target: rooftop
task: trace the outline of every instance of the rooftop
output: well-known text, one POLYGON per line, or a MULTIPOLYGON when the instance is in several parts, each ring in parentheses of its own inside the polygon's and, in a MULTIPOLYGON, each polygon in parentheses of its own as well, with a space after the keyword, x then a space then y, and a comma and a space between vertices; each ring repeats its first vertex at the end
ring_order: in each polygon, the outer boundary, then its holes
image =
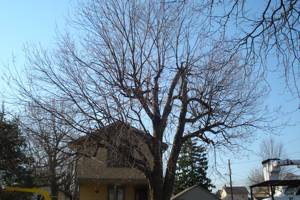
MULTIPOLYGON (((246 187, 242 186, 233 186, 232 188, 232 192, 235 194, 248 194, 248 191, 246 187)), ((231 191, 230 187, 226 187, 225 185, 224 190, 225 188, 226 193, 230 194, 231 192, 231 191)))

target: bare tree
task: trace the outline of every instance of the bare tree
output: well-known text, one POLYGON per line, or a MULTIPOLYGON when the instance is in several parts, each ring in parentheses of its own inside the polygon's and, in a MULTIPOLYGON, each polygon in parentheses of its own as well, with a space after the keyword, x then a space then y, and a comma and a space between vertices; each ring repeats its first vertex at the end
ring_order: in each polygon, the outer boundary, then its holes
MULTIPOLYGON (((260 148, 258 154, 258 155, 261 159, 261 161, 268 159, 275 158, 282 159, 286 157, 283 144, 281 142, 277 142, 274 138, 270 137, 271 138, 266 139, 261 142, 260 148)), ((250 173, 248 178, 249 182, 251 185, 259 183, 264 181, 264 178, 262 166, 258 167, 260 168, 253 169, 250 173)), ((281 169, 280 176, 280 178, 284 178, 287 174, 290 171, 286 169, 281 169)))
MULTIPOLYGON (((271 57, 272 59, 268 66, 264 66, 269 70, 273 70, 275 69, 282 72, 290 89, 296 93, 300 100, 299 82, 300 78, 299 74, 300 70, 300 50, 299 48, 300 44, 299 40, 300 30, 300 0, 266 0, 253 3, 253 1, 242 0, 222 1, 224 0, 214 1, 209 0, 203 2, 211 6, 209 14, 212 20, 220 24, 225 35, 236 34, 236 46, 237 51, 245 51, 247 55, 245 61, 263 64, 271 57), (277 68, 272 67, 277 64, 277 68)), ((200 7, 204 6, 201 3, 200 7)))
POLYGON ((277 141, 273 138, 271 137, 268 139, 266 139, 261 142, 259 155, 262 160, 264 160, 272 158, 277 158, 281 159, 285 157, 284 147, 282 143, 280 142, 275 142, 277 141))
MULTIPOLYGON (((68 148, 68 142, 71 141, 71 130, 69 126, 66 126, 65 122, 55 117, 55 115, 40 108, 37 104, 34 103, 27 106, 27 109, 23 116, 22 126, 24 131, 27 135, 31 148, 32 154, 35 160, 34 164, 35 174, 35 184, 41 186, 49 186, 50 188, 52 198, 57 199, 59 191, 64 191, 65 193, 70 194, 71 175, 72 171, 71 169, 72 165, 72 155, 68 148)), ((55 107, 63 113, 63 106, 55 103, 55 107)), ((54 105, 53 101, 51 104, 54 105)))
MULTIPOLYGON (((83 5, 77 25, 82 35, 74 41, 69 34, 62 37, 56 50, 52 52, 40 48, 30 49, 28 53, 29 77, 30 85, 19 83, 22 102, 31 101, 72 127, 75 132, 88 134, 116 121, 120 121, 142 130, 147 138, 147 145, 153 158, 152 162, 144 158, 143 151, 135 150, 140 155, 132 158, 133 167, 143 172, 148 180, 151 198, 157 200, 169 200, 172 194, 177 160, 183 143, 190 138, 197 138, 201 141, 216 146, 233 145, 242 138, 247 138, 262 119, 257 106, 265 92, 261 87, 259 76, 253 68, 242 63, 243 55, 233 55, 229 43, 210 30, 207 19, 202 13, 183 2, 172 4, 153 1, 106 1, 94 0, 83 5), (58 102, 64 102, 66 111, 62 113, 54 106, 48 103, 49 98, 53 98, 58 102), (170 152, 165 161, 163 158, 165 141, 169 144, 170 152)), ((109 141, 109 138, 104 133, 103 138, 109 141)), ((115 145, 107 145, 108 149, 115 145)), ((140 146, 135 144, 136 150, 140 146)))
MULTIPOLYGON (((249 175, 248 177, 248 181, 249 185, 252 185, 263 182, 264 181, 264 177, 262 168, 260 167, 261 168, 256 168, 251 170, 249 175)), ((259 190, 258 188, 257 190, 259 190)))

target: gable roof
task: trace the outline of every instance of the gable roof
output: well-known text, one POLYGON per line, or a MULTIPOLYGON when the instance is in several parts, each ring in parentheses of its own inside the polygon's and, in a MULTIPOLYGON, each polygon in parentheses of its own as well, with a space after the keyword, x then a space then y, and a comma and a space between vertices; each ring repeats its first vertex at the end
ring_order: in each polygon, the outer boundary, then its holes
POLYGON ((172 200, 176 199, 180 197, 188 192, 189 192, 195 189, 200 189, 202 193, 203 192, 207 193, 207 194, 212 196, 213 198, 218 199, 216 195, 213 194, 204 188, 198 185, 193 185, 195 186, 192 186, 182 191, 171 197, 171 200, 172 200))
MULTIPOLYGON (((98 143, 102 144, 101 143, 101 137, 98 137, 102 134, 110 134, 116 131, 117 130, 125 130, 127 132, 133 133, 138 137, 147 143, 147 142, 151 142, 153 140, 153 136, 152 135, 134 127, 127 123, 117 121, 99 129, 95 130, 88 134, 84 136, 82 136, 75 140, 69 143, 69 145, 72 149, 72 146, 87 144, 98 140, 98 143)), ((165 143, 163 143, 162 146, 163 150, 166 150, 169 146, 165 143)))
MULTIPOLYGON (((232 190, 233 194, 248 194, 248 191, 246 187, 242 186, 236 186, 232 187, 232 190)), ((230 187, 224 187, 224 190, 227 192, 225 193, 231 194, 231 190, 230 187)))

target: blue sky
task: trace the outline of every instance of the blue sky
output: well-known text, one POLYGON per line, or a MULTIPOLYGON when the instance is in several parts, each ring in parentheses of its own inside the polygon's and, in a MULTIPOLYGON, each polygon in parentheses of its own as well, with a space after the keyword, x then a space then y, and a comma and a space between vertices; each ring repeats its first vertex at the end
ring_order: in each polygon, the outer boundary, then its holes
POLYGON ((45 1, 33 0, 19 1, 15 0, 7 1, 1 0, 0 14, 1 38, 1 46, 0 51, 2 56, 4 52, 6 56, 12 51, 18 51, 21 49, 24 42, 35 42, 39 41, 45 43, 52 41, 54 34, 56 26, 61 26, 65 22, 64 18, 67 16, 70 10, 71 1, 65 0, 57 0, 45 1))
MULTIPOLYGON (((71 0, 28 0, 24 1, 16 0, 0 0, 0 28, 1 26, 0 39, 0 101, 6 101, 6 96, 9 89, 5 84, 3 80, 4 73, 6 70, 6 63, 11 62, 13 55, 16 62, 16 66, 20 71, 24 62, 23 53, 23 48, 26 43, 40 43, 47 47, 51 47, 55 40, 55 35, 57 30, 63 31, 65 27, 67 18, 73 10, 75 2, 71 0)), ((280 107, 282 112, 278 114, 278 122, 289 122, 290 126, 285 126, 278 130, 276 135, 272 136, 278 141, 281 141, 284 145, 288 157, 292 159, 300 159, 300 110, 297 108, 300 100, 296 97, 291 95, 287 90, 284 82, 278 73, 271 73, 268 78, 271 89, 271 93, 264 103, 271 110, 276 110, 280 107)), ((271 136, 260 131, 256 133, 251 144, 246 146, 250 151, 241 151, 217 156, 224 161, 219 161, 219 171, 225 176, 225 180, 215 175, 212 176, 213 182, 219 187, 228 183, 228 177, 226 177, 227 170, 227 159, 231 159, 232 164, 233 182, 234 185, 245 185, 250 170, 261 165, 261 159, 254 154, 259 150, 258 146, 263 139, 271 136)))

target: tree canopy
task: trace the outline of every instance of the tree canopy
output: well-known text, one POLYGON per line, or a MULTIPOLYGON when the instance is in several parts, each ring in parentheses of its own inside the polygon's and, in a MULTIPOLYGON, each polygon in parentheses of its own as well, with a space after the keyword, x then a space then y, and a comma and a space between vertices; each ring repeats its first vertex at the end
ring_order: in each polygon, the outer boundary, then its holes
MULTIPOLYGON (((143 131, 147 139, 147 145, 153 158, 154 164, 143 155, 143 150, 137 146, 135 150, 139 156, 131 160, 131 164, 145 175, 148 180, 151 197, 156 200, 169 200, 172 196, 177 160, 183 143, 192 137, 216 147, 235 144, 238 140, 251 136, 252 129, 258 127, 264 116, 260 111, 259 103, 265 92, 258 71, 245 61, 243 53, 233 53, 231 43, 209 26, 210 21, 202 10, 196 10, 185 2, 169 3, 153 1, 108 1, 94 0, 86 2, 82 5, 76 25, 80 31, 80 37, 72 38, 72 34, 66 34, 60 38, 56 49, 31 48, 27 50, 28 81, 19 83, 20 101, 26 105, 32 102, 72 127, 74 133, 89 135, 93 130, 102 128, 114 122, 123 122, 143 131), (49 103, 49 98, 58 103, 64 103, 66 109, 63 113, 55 106, 49 103), (169 151, 163 150, 163 143, 169 143, 169 151), (163 157, 168 153, 166 161, 163 157)), ((111 143, 107 148, 115 148, 111 143)))

